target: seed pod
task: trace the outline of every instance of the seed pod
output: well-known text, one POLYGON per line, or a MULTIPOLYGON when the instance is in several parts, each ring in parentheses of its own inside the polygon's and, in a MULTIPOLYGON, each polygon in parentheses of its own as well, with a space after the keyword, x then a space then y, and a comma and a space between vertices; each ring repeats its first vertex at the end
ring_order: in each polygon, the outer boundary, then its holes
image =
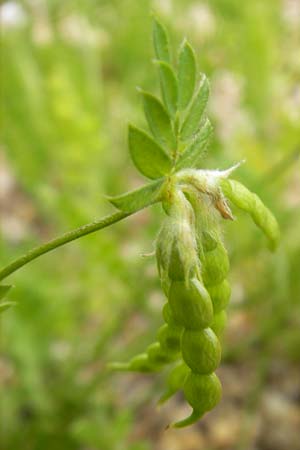
POLYGON ((173 427, 180 428, 190 425, 198 420, 202 415, 211 410, 218 404, 221 398, 222 392, 221 384, 218 378, 214 373, 209 375, 201 375, 190 372, 186 379, 184 386, 184 395, 189 404, 192 406, 193 410, 192 414, 186 419, 174 424, 173 427))
POLYGON ((164 321, 169 325, 172 327, 180 327, 180 325, 176 321, 175 319, 169 303, 167 301, 163 307, 162 313, 164 321))
POLYGON ((201 237, 202 237, 201 241, 203 248, 204 252, 208 252, 213 250, 217 247, 218 243, 218 239, 216 235, 216 233, 205 231, 203 231, 201 237))
POLYGON ((229 261, 228 257, 227 252, 223 244, 219 243, 215 250, 205 253, 203 257, 203 268, 202 275, 205 286, 209 286, 221 283, 225 279, 228 274, 229 270, 229 261))
POLYGON ((180 257, 178 248, 176 244, 177 243, 174 243, 172 249, 168 270, 168 275, 171 280, 178 280, 180 281, 185 279, 185 273, 183 263, 180 257))
POLYGON ((183 281, 172 281, 169 292, 169 303, 175 319, 180 325, 188 329, 202 329, 208 326, 211 322, 213 318, 213 309, 211 300, 208 293, 202 284, 194 277, 190 282, 188 287, 183 281))
POLYGON ((166 352, 167 353, 178 353, 180 350, 180 340, 182 331, 181 328, 175 327, 174 328, 169 326, 168 324, 163 324, 158 331, 157 336, 159 342, 162 350, 166 352))
POLYGON ((221 282, 221 283, 207 287, 207 289, 211 298, 213 305, 214 314, 216 314, 226 308, 229 302, 231 294, 231 288, 229 283, 226 279, 221 282))
POLYGON ((156 366, 163 365, 171 362, 174 360, 174 356, 163 351, 159 342, 155 342, 148 346, 147 350, 148 360, 151 365, 156 366))
POLYGON ((188 330, 184 330, 182 337, 181 348, 183 359, 193 372, 201 374, 208 374, 216 370, 221 360, 221 347, 218 339, 214 332, 209 328, 200 331, 188 330))
POLYGON ((124 363, 118 362, 110 363, 108 367, 112 370, 119 371, 127 371, 148 372, 152 372, 156 371, 159 367, 152 365, 149 361, 148 356, 145 352, 141 354, 137 355, 131 359, 128 363, 124 363))
POLYGON ((224 330, 226 326, 227 320, 227 315, 225 310, 222 311, 215 315, 213 321, 211 325, 211 328, 218 338, 221 338, 223 335, 224 330))
POLYGON ((258 196, 250 191, 242 184, 235 180, 224 179, 221 184, 223 193, 233 204, 245 212, 249 213, 255 223, 263 232, 269 240, 271 250, 275 250, 278 245, 280 236, 280 232, 278 224, 275 218, 269 209, 266 207, 258 196))
POLYGON ((173 368, 172 369, 168 376, 167 381, 167 388, 165 392, 160 398, 158 402, 158 404, 162 404, 166 401, 184 386, 184 382, 190 371, 190 370, 186 364, 182 361, 179 364, 173 368))

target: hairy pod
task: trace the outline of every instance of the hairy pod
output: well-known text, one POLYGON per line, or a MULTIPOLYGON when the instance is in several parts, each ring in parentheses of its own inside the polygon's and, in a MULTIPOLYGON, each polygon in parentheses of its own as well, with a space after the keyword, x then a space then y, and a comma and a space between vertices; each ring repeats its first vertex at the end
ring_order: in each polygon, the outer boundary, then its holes
POLYGON ((227 277, 229 270, 229 261, 228 257, 227 252, 223 244, 218 243, 217 247, 213 250, 203 254, 203 266, 202 275, 205 286, 210 286, 215 285, 220 283, 227 277))
POLYGON ((200 331, 188 330, 184 330, 182 337, 181 345, 182 357, 186 364, 190 367, 193 372, 201 374, 208 374, 216 370, 221 360, 221 347, 218 339, 214 332, 209 328, 200 331))
POLYGON ((182 361, 172 369, 169 374, 167 378, 167 388, 164 394, 160 398, 158 402, 160 405, 166 401, 178 391, 183 388, 186 378, 190 371, 189 367, 182 361))
POLYGON ((220 401, 222 394, 222 389, 221 384, 218 378, 214 373, 209 375, 201 375, 190 372, 186 379, 183 390, 184 390, 184 396, 193 409, 193 413, 186 419, 176 423, 172 426, 179 428, 190 425, 196 421, 207 412, 213 409, 220 401))
POLYGON ((171 354, 178 353, 180 350, 180 342, 182 331, 182 329, 178 327, 172 327, 167 324, 163 324, 158 331, 157 336, 159 342, 162 350, 167 353, 171 354))
POLYGON ((209 294, 203 285, 194 277, 190 282, 188 286, 182 281, 172 281, 169 292, 169 303, 176 322, 185 328, 190 329, 202 329, 208 326, 211 322, 213 318, 213 306, 209 294))
POLYGON ((224 330, 226 326, 227 322, 227 314, 224 310, 214 315, 214 317, 213 321, 211 325, 211 328, 217 337, 220 338, 223 336, 224 330))
POLYGON ((207 289, 213 304, 214 315, 226 308, 229 302, 231 294, 231 288, 229 282, 225 278, 222 282, 214 285, 208 286, 207 289))

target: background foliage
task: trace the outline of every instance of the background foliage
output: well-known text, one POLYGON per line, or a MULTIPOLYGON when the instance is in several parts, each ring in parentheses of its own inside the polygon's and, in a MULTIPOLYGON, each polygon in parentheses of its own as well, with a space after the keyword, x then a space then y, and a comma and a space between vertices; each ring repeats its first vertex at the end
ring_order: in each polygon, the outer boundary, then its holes
POLYGON ((73 1, 1 1, 2 45, 0 183, 1 266, 37 243, 112 211, 102 194, 116 194, 143 184, 129 160, 126 139, 126 127, 128 121, 145 126, 136 85, 157 93, 156 69, 152 62, 150 10, 155 9, 169 29, 175 46, 186 35, 196 49, 201 68, 211 80, 210 116, 215 128, 215 137, 203 167, 225 168, 244 157, 248 160, 236 177, 258 193, 277 216, 282 230, 282 244, 276 254, 269 254, 263 239, 247 218, 242 216, 226 226, 225 236, 231 259, 233 292, 222 367, 219 372, 225 391, 222 405, 197 425, 184 431, 163 431, 169 420, 185 416, 185 407, 180 396, 158 412, 155 407, 161 378, 138 375, 111 375, 104 369, 107 361, 131 357, 154 339, 153 332, 160 322, 160 308, 163 303, 154 260, 139 257, 141 253, 150 252, 163 214, 157 207, 142 212, 122 223, 72 244, 30 265, 11 278, 16 287, 9 296, 19 304, 1 318, 0 384, 1 388, 0 448, 4 450, 75 449, 115 450, 273 449, 299 450, 298 432, 300 424, 300 314, 300 169, 300 65, 299 61, 300 17, 300 0, 265 1, 213 0, 206 2, 191 0, 107 0, 73 1))

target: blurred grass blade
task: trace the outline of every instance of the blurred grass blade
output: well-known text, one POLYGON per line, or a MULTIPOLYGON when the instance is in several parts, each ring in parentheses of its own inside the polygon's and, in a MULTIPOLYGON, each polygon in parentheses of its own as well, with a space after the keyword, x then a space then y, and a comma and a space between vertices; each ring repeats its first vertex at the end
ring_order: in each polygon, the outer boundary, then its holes
POLYGON ((163 61, 154 61, 159 66, 160 76, 161 90, 164 103, 170 115, 170 116, 174 116, 176 112, 177 108, 178 89, 176 77, 172 68, 169 64, 163 61))
POLYGON ((179 54, 178 67, 178 108, 182 110, 188 105, 193 95, 195 87, 196 75, 196 60, 194 51, 190 44, 185 40, 184 40, 180 48, 179 54))
POLYGON ((128 132, 128 138, 130 154, 133 161, 136 167, 142 174, 151 179, 159 178, 168 173, 171 168, 171 161, 169 157, 161 147, 149 136, 143 131, 130 124, 128 132))
POLYGON ((6 310, 15 305, 16 305, 16 302, 10 301, 6 301, 4 302, 0 302, 0 314, 4 312, 6 310))
POLYGON ((166 31, 162 24, 154 17, 153 20, 153 43, 155 52, 157 59, 167 62, 170 62, 169 39, 166 31))
POLYGON ((150 129, 153 135, 161 145, 168 149, 171 153, 175 149, 176 145, 175 137, 173 131, 169 115, 160 101, 155 97, 147 92, 141 91, 143 97, 144 109, 146 118, 150 129))
POLYGON ((209 120, 210 119, 206 119, 203 125, 193 141, 182 154, 178 161, 176 165, 176 169, 191 168, 199 168, 200 163, 202 159, 204 153, 208 145, 213 129, 213 128, 209 120))
POLYGON ((205 75, 203 75, 199 88, 188 110, 184 121, 180 131, 181 138, 184 140, 188 139, 197 132, 204 111, 207 104, 208 99, 209 95, 209 83, 205 75))
POLYGON ((110 197, 106 197, 110 203, 120 210, 124 212, 133 213, 159 201, 160 201, 164 182, 166 178, 162 178, 149 183, 142 187, 132 191, 126 193, 119 196, 110 197))
POLYGON ((5 296, 12 287, 11 285, 0 285, 0 300, 5 296))

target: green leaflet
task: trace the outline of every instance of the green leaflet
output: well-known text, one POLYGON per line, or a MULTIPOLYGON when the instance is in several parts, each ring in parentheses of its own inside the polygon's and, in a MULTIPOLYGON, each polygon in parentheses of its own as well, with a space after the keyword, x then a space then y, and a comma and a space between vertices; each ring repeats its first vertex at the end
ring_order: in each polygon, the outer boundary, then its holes
POLYGON ((196 60, 194 51, 188 42, 184 40, 181 46, 179 54, 178 67, 178 109, 184 109, 188 105, 193 95, 195 87, 196 75, 196 60))
POLYGON ((158 141, 162 145, 172 152, 176 147, 176 142, 172 127, 172 125, 168 114, 161 102, 154 96, 146 92, 141 91, 143 97, 144 109, 146 118, 150 129, 153 135, 158 141))
POLYGON ((161 88, 163 100, 166 107, 170 115, 170 116, 174 116, 176 112, 177 108, 177 104, 178 90, 176 77, 172 68, 169 64, 163 61, 154 61, 159 67, 161 88))
POLYGON ((182 154, 177 162, 175 167, 179 170, 185 168, 197 168, 199 167, 205 151, 208 145, 213 129, 213 128, 209 120, 210 119, 206 119, 204 123, 199 132, 191 143, 182 154))
POLYGON ((149 183, 142 187, 119 196, 107 197, 110 203, 120 210, 124 212, 131 213, 135 212, 155 203, 160 201, 164 182, 166 178, 162 178, 149 183))
POLYGON ((165 29, 159 21, 155 18, 153 20, 153 43, 155 52, 157 59, 168 62, 170 61, 169 43, 168 36, 165 29))
POLYGON ((142 174, 151 179, 159 178, 168 173, 171 168, 171 161, 169 157, 161 147, 149 136, 143 131, 129 124, 128 142, 131 157, 136 167, 142 174))
POLYGON ((243 185, 237 181, 233 180, 223 179, 221 185, 222 189, 226 197, 236 206, 240 209, 250 214, 250 215, 255 223, 263 232, 269 240, 271 250, 275 250, 278 245, 280 236, 280 232, 278 224, 275 218, 269 209, 266 207, 258 196, 250 191, 243 185))
POLYGON ((199 88, 188 110, 180 131, 180 135, 182 140, 187 140, 196 133, 199 128, 200 122, 208 100, 209 94, 209 84, 207 79, 205 75, 203 75, 199 88))

